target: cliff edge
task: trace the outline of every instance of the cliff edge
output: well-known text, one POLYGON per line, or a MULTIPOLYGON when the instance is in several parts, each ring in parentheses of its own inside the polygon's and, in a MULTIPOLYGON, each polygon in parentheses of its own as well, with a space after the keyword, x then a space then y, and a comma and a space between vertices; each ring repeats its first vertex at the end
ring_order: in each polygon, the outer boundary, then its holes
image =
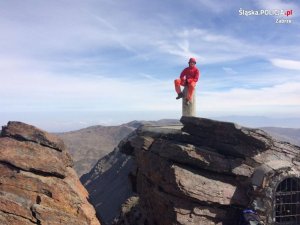
POLYGON ((95 215, 95 209, 87 202, 88 193, 81 184, 76 173, 72 168, 73 164, 71 158, 66 150, 63 142, 57 137, 41 130, 33 126, 18 122, 9 122, 2 130, 0 138, 0 224, 5 225, 64 225, 68 224, 77 225, 101 225, 95 215))
MULTIPOLYGON (((181 117, 182 127, 163 127, 145 126, 137 130, 135 134, 120 143, 119 148, 123 153, 133 156, 138 169, 129 175, 137 195, 129 199, 122 207, 123 213, 116 224, 130 224, 169 225, 174 224, 197 225, 201 224, 206 225, 234 225, 238 223, 241 210, 250 207, 255 209, 267 225, 284 217, 288 218, 290 212, 277 212, 278 202, 274 197, 279 188, 278 184, 284 180, 292 178, 298 179, 300 172, 299 153, 300 148, 285 142, 277 141, 262 130, 242 127, 232 123, 193 117, 181 117)), ((278 198, 284 201, 284 195, 278 198)))

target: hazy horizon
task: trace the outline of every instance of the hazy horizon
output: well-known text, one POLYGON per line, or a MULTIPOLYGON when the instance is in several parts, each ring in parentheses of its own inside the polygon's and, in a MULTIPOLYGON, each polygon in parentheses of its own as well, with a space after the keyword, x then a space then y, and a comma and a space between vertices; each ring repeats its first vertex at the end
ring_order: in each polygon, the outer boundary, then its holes
MULTIPOLYGON (((49 132, 67 132, 87 128, 87 127, 100 125, 105 126, 116 126, 136 120, 141 121, 155 121, 163 119, 170 119, 179 120, 182 115, 175 115, 173 111, 173 117, 171 112, 158 113, 148 112, 134 112, 136 113, 128 112, 127 113, 121 112, 110 112, 98 114, 96 113, 87 113, 69 114, 68 120, 65 119, 66 115, 62 117, 58 114, 47 115, 46 113, 40 114, 24 114, 4 117, 0 112, 0 126, 5 126, 8 121, 19 121, 33 125, 49 132), (87 117, 81 117, 85 115, 87 117), (86 118, 90 116, 90 119, 86 118), (7 119, 12 118, 14 119, 7 119)), ((263 127, 295 128, 300 129, 300 117, 290 117, 286 118, 282 117, 252 116, 226 115, 212 115, 206 114, 199 117, 223 121, 233 122, 240 125, 254 128, 263 127)))

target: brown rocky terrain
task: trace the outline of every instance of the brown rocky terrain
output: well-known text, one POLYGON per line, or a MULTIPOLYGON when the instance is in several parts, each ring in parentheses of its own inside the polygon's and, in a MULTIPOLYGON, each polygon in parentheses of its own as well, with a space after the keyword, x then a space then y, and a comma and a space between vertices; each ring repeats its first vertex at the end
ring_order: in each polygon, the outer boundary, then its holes
MULTIPOLYGON (((251 207, 255 209, 266 224, 271 224, 280 217, 274 219, 275 206, 276 202, 274 198, 279 182, 291 177, 295 178, 300 177, 300 162, 299 157, 300 147, 274 139, 262 130, 242 127, 232 123, 216 121, 193 117, 182 117, 183 127, 177 128, 145 126, 137 130, 135 135, 132 135, 120 143, 119 148, 122 152, 133 157, 137 168, 130 176, 133 189, 138 195, 128 199, 122 207, 123 212, 117 224, 128 224, 133 225, 137 224, 162 225, 181 224, 190 225, 203 224, 233 225, 237 224, 241 209, 251 207)), ((291 221, 296 217, 286 217, 291 221)))
POLYGON ((0 225, 32 225, 36 224, 43 225, 101 225, 96 217, 94 209, 87 200, 88 194, 86 190, 82 185, 72 167, 73 163, 61 139, 32 126, 19 122, 9 122, 2 130, 0 138, 0 225))

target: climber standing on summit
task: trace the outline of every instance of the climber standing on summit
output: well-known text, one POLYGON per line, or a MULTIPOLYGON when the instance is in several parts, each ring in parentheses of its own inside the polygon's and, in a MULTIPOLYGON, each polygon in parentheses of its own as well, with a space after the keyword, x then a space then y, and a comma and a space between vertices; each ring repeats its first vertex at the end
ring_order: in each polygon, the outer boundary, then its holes
POLYGON ((188 90, 186 98, 186 104, 188 105, 192 102, 192 98, 194 90, 200 74, 198 68, 195 66, 196 62, 195 58, 190 58, 188 64, 189 62, 189 67, 186 68, 182 71, 179 79, 174 80, 175 85, 175 89, 178 95, 176 98, 177 99, 183 98, 184 96, 184 94, 182 93, 180 85, 183 86, 187 86, 188 90))

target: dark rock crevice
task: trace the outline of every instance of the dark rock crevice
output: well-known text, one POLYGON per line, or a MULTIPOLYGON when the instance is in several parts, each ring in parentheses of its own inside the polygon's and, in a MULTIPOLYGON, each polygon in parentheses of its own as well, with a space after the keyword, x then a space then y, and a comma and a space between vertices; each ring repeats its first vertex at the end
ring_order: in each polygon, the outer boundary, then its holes
POLYGON ((0 164, 7 166, 14 169, 14 170, 18 171, 18 173, 21 171, 30 172, 37 175, 44 177, 55 177, 60 179, 64 179, 65 177, 60 174, 54 173, 50 173, 42 171, 32 168, 31 168, 27 170, 26 170, 22 168, 18 167, 11 162, 7 161, 1 161, 0 159, 0 164))
POLYGON ((25 220, 33 224, 38 224, 37 221, 32 220, 27 218, 28 217, 24 217, 15 213, 10 212, 3 210, 0 209, 0 213, 1 211, 2 213, 10 215, 21 218, 23 220, 25 220))
MULTIPOLYGON (((52 197, 52 193, 49 190, 43 189, 41 192, 32 190, 28 188, 24 188, 20 187, 17 185, 13 185, 0 183, 0 187, 1 185, 9 187, 14 187, 15 189, 19 189, 20 191, 24 191, 33 193, 38 194, 42 194, 50 198, 54 198, 52 197)), ((0 194, 1 196, 1 191, 0 194)))
MULTIPOLYGON (((250 161, 246 162, 245 160, 240 160, 231 156, 222 155, 224 160, 228 161, 228 170, 226 171, 219 171, 221 170, 214 168, 216 167, 211 167, 208 165, 200 165, 199 162, 194 162, 196 163, 191 164, 192 158, 191 158, 186 154, 181 157, 178 157, 177 159, 170 156, 160 154, 158 151, 151 151, 151 149, 149 150, 150 154, 154 154, 164 159, 170 163, 174 164, 186 169, 202 175, 203 176, 209 176, 207 177, 217 176, 221 174, 223 179, 227 176, 234 179, 246 180, 250 177, 242 174, 235 174, 232 172, 234 169, 238 164, 243 164, 244 162, 247 166, 251 166, 256 165, 258 164, 254 161, 250 161), (235 163, 235 167, 231 161, 238 162, 240 163, 235 163)), ((215 152, 211 152, 212 155, 215 152)), ((196 151, 198 150, 194 150, 192 151, 196 151)))
MULTIPOLYGON (((36 212, 33 207, 29 208, 31 209, 32 215, 36 220, 37 221, 37 225, 41 225, 41 221, 39 220, 36 212)), ((41 197, 38 195, 36 198, 36 204, 40 205, 41 203, 41 197)))
POLYGON ((31 172, 37 175, 45 177, 55 177, 60 179, 64 179, 66 177, 58 173, 50 173, 42 171, 32 168, 27 171, 30 172, 31 172))
POLYGON ((41 221, 37 218, 36 211, 35 213, 32 209, 32 216, 36 219, 36 223, 34 224, 41 225, 41 221))
MULTIPOLYGON (((190 203, 195 207, 197 206, 202 207, 218 208, 223 210, 227 210, 233 208, 237 209, 235 210, 239 210, 243 209, 244 206, 243 205, 233 204, 229 206, 227 205, 223 205, 218 203, 212 202, 203 201, 195 200, 195 199, 188 196, 182 196, 173 194, 165 190, 164 189, 163 187, 158 185, 159 186, 155 187, 160 193, 168 198, 176 199, 176 202, 184 202, 186 201, 190 203)), ((155 185, 152 181, 153 186, 155 185)), ((182 207, 184 207, 183 205, 182 207)), ((149 180, 148 181, 149 183, 149 180)))
MULTIPOLYGON (((20 135, 11 135, 4 132, 2 132, 0 136, 2 137, 6 137, 11 138, 17 141, 24 142, 26 142, 38 144, 44 147, 45 147, 55 150, 59 152, 62 152, 62 150, 56 147, 54 147, 50 145, 45 144, 37 141, 27 139, 24 137, 20 135)), ((38 138, 44 138, 40 136, 40 137, 37 136, 37 138, 38 138)))

